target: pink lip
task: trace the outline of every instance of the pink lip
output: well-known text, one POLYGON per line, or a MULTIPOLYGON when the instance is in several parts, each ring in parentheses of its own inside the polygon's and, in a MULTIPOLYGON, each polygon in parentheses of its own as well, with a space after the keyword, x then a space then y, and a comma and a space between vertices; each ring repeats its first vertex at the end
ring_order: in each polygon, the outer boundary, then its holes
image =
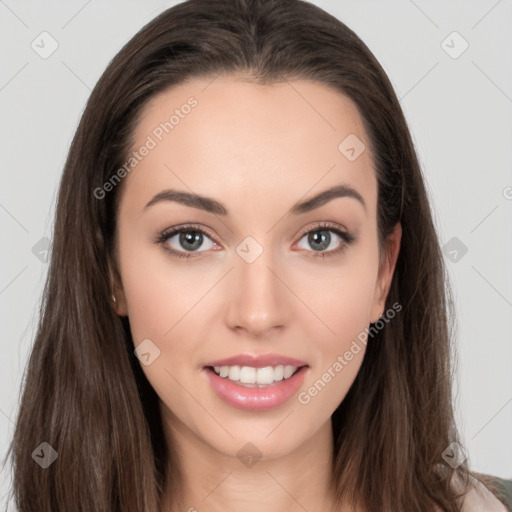
POLYGON ((236 365, 241 366, 248 366, 257 368, 261 368, 269 366, 288 365, 299 367, 304 366, 308 366, 306 362, 292 358, 276 354, 253 355, 251 354, 241 354, 231 357, 206 363, 203 367, 214 366, 232 366, 236 365))
MULTIPOLYGON (((219 398, 229 405, 236 408, 253 411, 261 411, 275 408, 287 402, 291 397, 295 395, 303 383, 308 367, 303 365, 289 378, 261 388, 250 388, 239 385, 227 378, 223 378, 219 376, 210 368, 203 368, 203 371, 206 375, 213 389, 219 398)), ((265 365, 261 365, 257 367, 262 367, 265 365)))

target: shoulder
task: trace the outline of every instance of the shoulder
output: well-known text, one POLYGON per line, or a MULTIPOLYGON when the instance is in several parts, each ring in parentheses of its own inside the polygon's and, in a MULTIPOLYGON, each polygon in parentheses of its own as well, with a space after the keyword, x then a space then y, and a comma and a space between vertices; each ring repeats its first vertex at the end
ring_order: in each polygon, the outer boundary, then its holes
POLYGON ((462 507, 462 512, 479 512, 483 510, 487 512, 510 512, 512 508, 511 498, 512 480, 505 480, 487 475, 478 475, 479 479, 471 478, 471 485, 464 496, 462 507))

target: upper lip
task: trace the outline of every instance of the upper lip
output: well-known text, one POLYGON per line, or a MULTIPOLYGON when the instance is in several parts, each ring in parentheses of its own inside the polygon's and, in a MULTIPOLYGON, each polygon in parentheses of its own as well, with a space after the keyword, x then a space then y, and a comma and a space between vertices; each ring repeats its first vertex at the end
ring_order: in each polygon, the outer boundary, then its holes
POLYGON ((233 365, 261 368, 270 366, 289 365, 297 367, 308 366, 306 362, 293 358, 277 354, 265 354, 261 355, 247 354, 241 354, 209 362, 204 365, 205 367, 212 366, 235 366, 233 365))

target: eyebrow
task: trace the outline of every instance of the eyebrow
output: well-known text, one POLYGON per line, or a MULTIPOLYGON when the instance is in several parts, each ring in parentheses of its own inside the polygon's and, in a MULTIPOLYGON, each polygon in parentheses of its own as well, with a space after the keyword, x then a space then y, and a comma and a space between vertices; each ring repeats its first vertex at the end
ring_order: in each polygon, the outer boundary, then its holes
MULTIPOLYGON (((228 209, 221 203, 212 198, 191 193, 170 189, 166 189, 156 194, 145 206, 146 209, 158 203, 166 201, 171 201, 191 207, 203 210, 210 213, 221 215, 228 215, 228 209)), ((339 185, 334 187, 327 189, 304 201, 296 203, 291 209, 289 213, 296 215, 303 214, 314 210, 322 206, 335 198, 348 197, 355 199, 361 204, 366 212, 366 204, 361 194, 351 187, 347 185, 339 185)))

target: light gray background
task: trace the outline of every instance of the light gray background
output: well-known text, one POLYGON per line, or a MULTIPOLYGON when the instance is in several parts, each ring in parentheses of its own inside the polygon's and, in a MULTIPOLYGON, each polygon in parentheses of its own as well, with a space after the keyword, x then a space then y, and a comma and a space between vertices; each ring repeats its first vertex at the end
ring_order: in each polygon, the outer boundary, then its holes
MULTIPOLYGON (((455 385, 459 426, 474 470, 512 478, 512 336, 509 328, 512 310, 512 120, 512 4, 511 0, 441 1, 315 0, 317 4, 346 23, 364 40, 388 73, 404 108, 431 194, 436 221, 443 245, 456 238, 445 252, 458 308, 459 377, 455 385), (457 58, 450 57, 463 48, 464 40, 450 34, 456 30, 470 46, 457 58), (466 255, 460 251, 461 243, 468 248, 466 255)), ((178 2, 146 1, 28 1, 0 0, 0 144, 0 219, 2 246, 0 273, 0 309, 2 329, 0 371, 0 454, 2 458, 13 431, 22 375, 33 338, 40 296, 47 268, 42 237, 50 240, 57 187, 67 151, 88 94, 112 57, 136 31, 164 9, 178 2), (44 60, 30 45, 44 31, 48 31, 60 46, 51 56, 44 60), (31 249, 38 243, 43 245, 35 255, 31 249)), ((0 497, 6 495, 9 476, 4 470, 0 497)))

